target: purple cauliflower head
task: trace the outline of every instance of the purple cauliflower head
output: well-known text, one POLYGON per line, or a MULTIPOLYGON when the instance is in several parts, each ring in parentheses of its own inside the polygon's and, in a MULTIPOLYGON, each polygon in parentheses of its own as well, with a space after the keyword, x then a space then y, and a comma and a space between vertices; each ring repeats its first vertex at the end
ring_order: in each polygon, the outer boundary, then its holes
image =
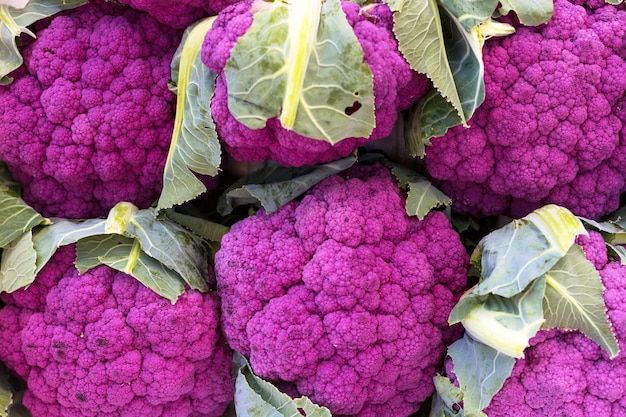
POLYGON ((471 128, 457 127, 450 129, 444 137, 434 139, 426 152, 426 167, 441 187, 453 200, 453 209, 478 216, 505 214, 520 217, 545 204, 552 203, 567 207, 578 215, 597 218, 618 208, 620 195, 626 188, 626 165, 624 159, 626 145, 624 104, 626 97, 626 7, 594 3, 585 7, 562 0, 555 0, 553 18, 546 24, 535 27, 516 27, 516 34, 487 41, 484 48, 486 99, 470 122, 471 128))
POLYGON ((466 284, 468 257, 459 237, 442 212, 432 212, 421 221, 406 214, 404 198, 387 168, 376 165, 355 167, 342 175, 332 176, 312 188, 300 202, 291 202, 270 215, 262 211, 233 225, 216 256, 216 276, 221 297, 224 333, 230 345, 246 356, 257 374, 329 408, 337 416, 357 415, 361 417, 399 417, 411 415, 433 391, 433 378, 445 352, 445 345, 458 336, 458 328, 448 328, 447 317, 466 284))
POLYGON ((231 369, 232 365, 232 352, 221 337, 219 329, 219 302, 214 293, 202 294, 191 289, 182 294, 174 305, 129 276, 102 265, 79 276, 73 264, 75 253, 72 245, 61 249, 44 268, 30 287, 2 296, 5 306, 0 311, 0 360, 27 382, 27 389, 23 402, 34 417, 63 416, 92 417, 102 416, 121 417, 220 417, 232 399, 231 369))
POLYGON ((264 128, 253 130, 238 122, 229 112, 227 87, 223 72, 234 44, 250 27, 253 17, 251 9, 255 0, 246 0, 227 8, 218 15, 202 46, 202 62, 218 75, 215 93, 211 103, 212 115, 220 138, 233 158, 240 161, 259 161, 271 159, 288 166, 312 165, 326 162, 346 156, 363 144, 388 136, 391 132, 399 111, 408 108, 429 90, 430 84, 426 77, 413 71, 400 53, 392 31, 393 20, 391 12, 386 5, 379 4, 363 13, 355 2, 341 1, 343 10, 364 52, 364 62, 370 66, 373 75, 376 127, 368 138, 347 138, 334 145, 327 142, 305 137, 283 128, 277 118, 270 119, 264 128))
POLYGON ((624 352, 626 345, 626 266, 620 264, 620 260, 609 260, 606 245, 600 234, 592 231, 589 238, 580 236, 577 241, 581 245, 586 255, 598 271, 605 287, 604 297, 610 321, 619 343, 621 353, 613 360, 593 341, 581 333, 558 330, 540 331, 524 352, 525 358, 517 360, 511 376, 504 384, 502 390, 498 392, 485 412, 490 417, 527 417, 560 416, 576 417, 593 416, 617 416, 626 415, 626 402, 624 395, 626 388, 626 356, 624 352))
POLYGON ((216 14, 223 9, 234 3, 238 0, 179 0, 175 2, 168 0, 119 0, 120 3, 124 3, 135 9, 144 11, 148 13, 159 21, 173 28, 180 29, 184 28, 203 17, 216 14))
POLYGON ((180 39, 179 33, 160 24, 148 15, 110 3, 91 3, 54 17, 48 26, 37 33, 37 39, 24 50, 25 65, 13 74, 15 80, 10 86, 0 86, 0 156, 24 188, 23 198, 44 215, 71 218, 97 217, 104 214, 119 201, 128 201, 145 208, 151 204, 160 192, 163 170, 173 129, 175 97, 168 89, 167 82, 170 77, 170 61, 180 39))

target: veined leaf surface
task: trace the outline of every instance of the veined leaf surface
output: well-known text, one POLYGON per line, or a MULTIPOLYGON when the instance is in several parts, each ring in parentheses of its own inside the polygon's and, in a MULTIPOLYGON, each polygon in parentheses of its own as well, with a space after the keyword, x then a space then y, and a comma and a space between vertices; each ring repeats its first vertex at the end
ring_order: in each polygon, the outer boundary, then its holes
POLYGON ((478 25, 490 19, 492 16, 499 2, 498 0, 441 0, 441 3, 444 8, 448 10, 451 16, 455 16, 457 21, 468 32, 478 25))
POLYGON ((5 292, 10 293, 21 288, 26 287, 32 283, 35 277, 36 265, 36 254, 34 250, 32 238, 32 231, 29 230, 11 242, 8 246, 4 248, 1 254, 0 269, 0 293, 5 292))
POLYGON ((84 272, 99 265, 106 265, 121 272, 127 273, 158 294, 174 303, 179 295, 184 292, 184 282, 181 276, 144 252, 137 240, 117 235, 100 235, 81 239, 77 244, 77 257, 76 266, 80 273, 84 272))
POLYGON ((501 5, 500 12, 503 15, 507 15, 510 11, 514 11, 523 25, 530 26, 535 26, 547 22, 553 16, 553 0, 500 0, 501 5))
POLYGON ((235 353, 235 363, 237 368, 234 401, 237 416, 244 417, 300 417, 304 415, 308 417, 331 417, 331 413, 327 408, 319 406, 313 403, 306 397, 293 398, 281 392, 273 385, 255 375, 246 359, 237 353, 235 353))
POLYGON ((24 9, 18 9, 8 5, 0 4, 0 85, 9 84, 12 80, 8 74, 22 65, 23 59, 17 46, 16 39, 20 34, 25 33, 35 38, 35 34, 28 29, 28 26, 35 22, 58 13, 60 11, 77 7, 88 2, 85 0, 30 0, 24 9))
POLYGON ((19 238, 19 236, 36 226, 42 224, 49 224, 49 220, 43 217, 21 199, 12 189, 0 182, 0 248, 6 247, 15 239, 19 238))
POLYGON ((343 11, 339 0, 303 0, 292 4, 274 1, 255 13, 251 27, 237 42, 232 50, 224 71, 228 88, 230 113, 241 123, 252 129, 261 129, 269 118, 279 117, 282 127, 307 137, 326 141, 333 144, 350 137, 369 137, 375 126, 374 112, 373 75, 368 65, 363 62, 363 51, 343 11))
POLYGON ((587 260, 581 247, 573 245, 564 257, 559 260, 547 274, 546 289, 544 301, 544 313, 546 321, 544 325, 545 329, 556 328, 568 330, 579 330, 597 343, 613 358, 619 353, 619 346, 608 319, 603 296, 604 288, 599 274, 591 262, 587 260))
POLYGON ((177 96, 177 103, 174 129, 164 172, 163 187, 158 203, 158 209, 164 209, 192 200, 207 189, 193 173, 216 176, 221 160, 221 151, 210 109, 210 103, 214 92, 216 75, 201 62, 200 54, 202 43, 215 18, 213 17, 204 20, 186 30, 181 43, 172 60, 172 78, 177 96))

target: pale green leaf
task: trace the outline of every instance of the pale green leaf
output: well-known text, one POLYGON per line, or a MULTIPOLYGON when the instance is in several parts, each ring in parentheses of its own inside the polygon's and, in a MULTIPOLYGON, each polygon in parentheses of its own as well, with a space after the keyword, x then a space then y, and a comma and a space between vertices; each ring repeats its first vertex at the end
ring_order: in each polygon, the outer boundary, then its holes
POLYGON ((620 262, 622 265, 626 265, 626 249, 624 246, 618 245, 607 244, 607 247, 611 255, 616 257, 619 258, 620 262))
POLYGON ((463 393, 460 388, 455 385, 449 378, 439 375, 434 377, 435 392, 433 396, 432 404, 429 417, 464 417, 465 415, 462 408, 457 411, 455 410, 455 406, 463 401, 463 393))
POLYGON ((125 231, 124 236, 138 239, 143 252, 160 262, 166 267, 178 273, 192 289, 196 289, 204 292, 208 290, 207 283, 208 263, 208 253, 201 239, 169 219, 157 220, 155 209, 140 210, 130 221, 125 231))
POLYGON ((553 0, 500 0, 501 7, 499 10, 502 15, 507 15, 510 11, 514 11, 523 25, 532 26, 537 26, 550 20, 553 14, 553 0))
POLYGON ((463 394, 463 408, 466 417, 486 417, 482 411, 488 406, 495 394, 499 391, 510 376, 515 363, 515 359, 474 340, 466 335, 461 339, 457 340, 448 349, 448 355, 453 360, 455 374, 459 383, 459 387, 463 394))
POLYGON ((373 76, 369 67, 363 61, 363 51, 343 11, 339 0, 302 0, 294 4, 278 1, 264 4, 263 10, 255 12, 251 28, 236 42, 224 71, 228 88, 230 113, 240 122, 252 129, 259 129, 264 127, 268 119, 278 117, 283 127, 304 136, 325 141, 333 144, 350 137, 369 137, 375 126, 374 111, 373 76))
POLYGON ((306 192, 313 186, 328 177, 343 171, 349 168, 357 162, 355 157, 349 157, 318 166, 293 168, 271 167, 261 170, 239 181, 222 195, 218 204, 218 212, 223 215, 227 215, 236 207, 243 204, 249 204, 260 202, 265 209, 267 213, 271 213, 306 192))
POLYGON ((394 32, 398 41, 400 50, 407 61, 414 70, 425 74, 431 79, 439 94, 445 98, 452 106, 463 125, 467 120, 463 112, 462 103, 448 58, 438 4, 435 0, 385 0, 394 13, 394 32))
POLYGON ((180 294, 184 293, 184 282, 181 276, 141 250, 138 240, 117 235, 106 235, 104 236, 93 236, 78 240, 77 249, 76 268, 82 273, 99 265, 106 265, 116 270, 129 274, 156 293, 174 303, 180 294))
POLYGON ((293 398, 281 392, 273 385, 255 375, 246 359, 235 352, 235 365, 237 370, 236 374, 234 402, 236 411, 238 417, 300 417, 304 415, 308 417, 332 417, 331 413, 327 408, 319 406, 313 403, 306 397, 293 398))
POLYGON ((544 329, 556 328, 568 330, 579 330, 597 343, 613 358, 619 354, 619 347, 606 313, 606 308, 603 297, 604 288, 599 274, 591 262, 587 260, 581 247, 573 245, 565 256, 546 274, 547 284, 544 301, 545 322, 544 329))
POLYGON ((484 237, 479 243, 481 258, 481 276, 483 280, 474 290, 475 295, 482 295, 490 293, 496 294, 506 297, 510 297, 522 291, 530 282, 548 272, 569 249, 578 235, 587 233, 582 224, 569 210, 555 205, 548 205, 534 211, 524 218, 512 222, 484 237))
POLYGON ((8 246, 4 248, 1 254, 0 269, 0 293, 5 292, 10 293, 22 288, 29 286, 35 278, 36 272, 36 253, 33 246, 33 240, 32 231, 29 230, 13 241, 8 246))
POLYGON ((158 203, 158 209, 168 208, 191 200, 207 190, 193 172, 213 176, 217 175, 221 159, 220 145, 211 115, 210 104, 214 92, 216 75, 201 62, 200 52, 205 35, 211 27, 215 17, 204 20, 186 30, 181 43, 172 60, 172 79, 176 86, 174 90, 177 94, 177 103, 174 129, 164 172, 163 187, 158 203))
POLYGON ((50 222, 38 213, 28 205, 15 193, 13 189, 0 182, 0 248, 4 248, 21 235, 30 230, 37 225, 49 223, 50 222))
POLYGON ((9 382, 9 373, 5 366, 0 363, 0 417, 8 417, 9 408, 13 403, 13 392, 11 386, 9 382))
POLYGON ((24 33, 34 37, 34 35, 27 27, 33 23, 55 14, 60 11, 77 7, 88 2, 85 0, 30 0, 24 9, 19 9, 6 5, 0 5, 0 85, 7 84, 13 80, 6 76, 22 65, 23 60, 15 39, 24 33))
POLYGON ((606 3, 609 4, 614 5, 618 5, 622 3, 624 1, 622 0, 606 0, 606 3))
POLYGON ((98 235, 105 234, 105 226, 106 220, 102 219, 93 219, 82 221, 75 221, 54 218, 52 225, 38 228, 33 233, 33 238, 34 248, 37 254, 37 266, 36 273, 38 273, 52 257, 58 248, 67 245, 72 244, 83 238, 98 235))
POLYGON ((10 171, 6 163, 0 160, 0 189, 13 194, 15 196, 21 196, 21 187, 19 183, 13 179, 12 173, 10 171))
POLYGON ((166 216, 173 221, 206 240, 210 242, 220 242, 223 236, 229 231, 229 227, 224 225, 200 218, 176 212, 170 209, 165 212, 166 216))
POLYGON ((475 27, 491 18, 500 0, 440 0, 441 5, 449 11, 450 15, 455 17, 459 24, 468 32, 475 27))
POLYGON ((405 205, 406 211, 409 216, 415 216, 420 220, 424 219, 429 212, 438 207, 450 205, 452 201, 442 192, 433 186, 431 182, 421 175, 400 165, 390 162, 385 162, 398 181, 401 188, 407 190, 407 197, 405 205))

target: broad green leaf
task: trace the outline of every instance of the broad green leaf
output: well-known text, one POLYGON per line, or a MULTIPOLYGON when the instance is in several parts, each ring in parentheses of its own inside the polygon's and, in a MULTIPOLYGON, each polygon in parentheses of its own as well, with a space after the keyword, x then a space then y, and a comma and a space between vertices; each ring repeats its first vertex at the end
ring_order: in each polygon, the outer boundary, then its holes
POLYGON ((234 402, 236 412, 238 417, 300 417, 304 416, 311 417, 332 417, 331 413, 327 408, 319 406, 313 403, 306 397, 293 398, 281 392, 273 385, 255 375, 246 359, 236 352, 235 359, 236 374, 234 402))
POLYGON ((459 24, 468 32, 475 27, 491 18, 500 0, 441 0, 440 3, 450 14, 450 15, 455 17, 459 24))
POLYGON ((201 62, 200 52, 205 35, 211 27, 215 16, 202 21, 186 30, 181 43, 172 60, 172 79, 176 86, 174 90, 177 95, 177 103, 174 129, 164 172, 163 189, 158 202, 158 209, 168 208, 191 200, 207 190, 193 172, 213 176, 218 174, 221 157, 220 145, 211 115, 210 104, 214 92, 216 75, 201 62))
POLYGON ((234 207, 244 204, 252 204, 258 202, 264 207, 267 213, 271 213, 306 192, 313 186, 328 177, 343 171, 349 168, 356 163, 357 159, 353 157, 349 157, 318 166, 313 166, 294 168, 270 167, 251 174, 236 183, 220 197, 217 210, 223 216, 232 212, 234 207))
POLYGON ((85 0, 30 0, 24 9, 19 9, 6 5, 0 5, 0 85, 8 84, 13 80, 7 75, 22 65, 23 59, 20 53, 16 40, 23 32, 35 38, 35 34, 27 27, 35 22, 55 14, 61 11, 77 7, 88 2, 85 0))
POLYGON ((10 293, 22 288, 29 286, 34 280, 36 273, 36 253, 33 246, 33 240, 32 231, 29 230, 13 241, 2 251, 0 265, 0 293, 5 292, 10 293))
POLYGON ((457 340, 448 349, 448 353, 454 364, 454 371, 458 381, 460 390, 463 394, 463 408, 466 417, 487 417, 482 411, 488 406, 495 394, 499 391, 510 376, 515 363, 515 359, 472 339, 466 335, 461 339, 457 340))
POLYGON ((578 235, 587 233, 579 219, 566 209, 555 205, 548 205, 534 211, 524 218, 514 221, 484 237, 479 243, 481 254, 481 274, 483 281, 472 291, 477 295, 483 295, 491 293, 506 297, 510 297, 520 292, 533 280, 548 272, 557 261, 566 254, 578 235))
MULTIPOLYGON (((450 316, 452 323, 458 322, 459 317, 467 333, 476 340, 511 357, 520 358, 524 356, 523 351, 529 344, 530 339, 536 335, 544 322, 543 308, 542 304, 546 288, 546 279, 542 277, 531 282, 521 293, 509 298, 491 294, 485 297, 475 297, 484 302, 475 305, 466 313, 453 311, 450 316)), ((475 298, 470 293, 466 298, 475 298)), ((466 310, 462 306, 461 310, 466 310)))
POLYGON ((375 126, 374 112, 373 75, 368 65, 363 62, 363 51, 343 11, 339 0, 302 0, 294 4, 280 1, 265 4, 261 10, 255 13, 251 27, 235 44, 224 70, 228 87, 230 113, 240 122, 252 129, 259 129, 264 127, 268 119, 278 117, 283 127, 304 136, 325 141, 333 144, 350 137, 369 137, 375 126))
POLYGON ((420 221, 432 210, 440 206, 446 206, 451 204, 452 200, 442 192, 433 186, 431 182, 421 175, 413 171, 391 162, 384 162, 391 169, 392 173, 398 181, 401 188, 408 191, 407 198, 405 205, 408 216, 416 216, 420 221))
POLYGON ((460 120, 464 125, 467 121, 463 112, 462 103, 448 58, 444 41, 444 34, 438 5, 436 0, 385 0, 393 12, 394 22, 394 32, 398 41, 400 50, 412 69, 425 74, 431 79, 439 94, 445 98, 451 104, 460 120))
POLYGON ((0 248, 5 248, 15 239, 24 233, 41 224, 49 224, 49 220, 43 217, 28 205, 15 193, 13 189, 6 186, 2 182, 0 185, 0 248))
POLYGON ((449 378, 439 375, 434 377, 435 392, 433 395, 433 400, 430 412, 429 417, 464 417, 465 415, 462 408, 456 412, 455 406, 463 401, 463 393, 460 388, 455 385, 449 378))
POLYGON ((587 260, 581 247, 573 245, 568 252, 546 275, 546 288, 544 302, 545 321, 544 329, 557 328, 568 330, 579 330, 597 343, 614 359, 619 353, 619 346, 608 319, 603 296, 604 288, 599 274, 591 262, 587 260))
POLYGON ((80 273, 84 272, 99 265, 106 265, 121 272, 127 273, 158 294, 174 303, 180 294, 184 293, 184 282, 181 276, 144 252, 138 240, 117 235, 101 235, 99 236, 92 236, 79 240, 77 244, 77 251, 76 266, 80 273))
POLYGON ((507 15, 510 11, 514 11, 523 25, 530 26, 536 26, 545 23, 551 19, 553 12, 553 0, 500 0, 501 7, 499 10, 502 15, 507 15))
POLYGON ((72 244, 83 238, 98 235, 105 234, 105 228, 106 220, 102 219, 93 219, 82 221, 75 221, 52 218, 53 225, 41 227, 33 231, 33 240, 34 246, 37 256, 37 267, 35 274, 39 272, 52 257, 58 248, 67 245, 72 244))
POLYGON ((140 210, 129 222, 124 233, 125 236, 137 239, 143 252, 179 274, 191 288, 204 292, 208 290, 207 283, 208 275, 207 259, 208 254, 201 239, 169 219, 156 220, 157 211, 153 209, 140 210))
POLYGON ((165 211, 167 217, 181 226, 206 240, 210 242, 220 242, 222 238, 229 230, 227 226, 207 220, 185 214, 175 212, 170 209, 165 211))

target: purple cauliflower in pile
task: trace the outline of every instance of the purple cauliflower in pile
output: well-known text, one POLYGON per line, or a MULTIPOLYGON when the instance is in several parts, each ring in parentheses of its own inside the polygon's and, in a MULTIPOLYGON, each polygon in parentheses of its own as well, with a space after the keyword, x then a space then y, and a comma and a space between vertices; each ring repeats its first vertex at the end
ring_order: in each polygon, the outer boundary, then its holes
POLYGON ((547 203, 559 204, 582 216, 598 218, 618 208, 620 195, 626 187, 626 75, 626 5, 607 5, 602 1, 591 2, 556 0, 554 4, 554 16, 548 23, 537 27, 518 27, 513 35, 487 41, 484 48, 486 99, 470 122, 471 128, 454 127, 444 137, 434 139, 426 152, 426 167, 440 186, 453 200, 453 208, 460 212, 481 216, 505 214, 520 217, 547 203))
POLYGON ((238 0, 179 0, 175 1, 167 0, 119 0, 120 3, 124 3, 135 9, 144 11, 148 13, 159 21, 171 27, 178 29, 184 28, 205 16, 217 14, 220 11, 238 0))
POLYGON ((35 417, 73 416, 78 417, 220 417, 232 399, 231 371, 232 353, 219 333, 219 302, 214 293, 203 294, 190 290, 181 295, 174 306, 131 277, 102 265, 79 276, 74 266, 74 247, 68 246, 61 249, 44 268, 31 286, 1 297, 6 304, 0 311, 0 360, 28 383, 23 402, 35 417))
POLYGON ((429 90, 430 84, 426 77, 413 71, 400 53, 392 31, 393 20, 391 12, 386 5, 379 4, 362 13, 359 5, 350 1, 342 1, 343 10, 364 52, 364 62, 370 66, 373 76, 376 126, 369 138, 347 138, 334 145, 326 142, 305 137, 283 128, 277 118, 269 119, 265 128, 253 130, 238 122, 229 112, 227 87, 223 71, 235 43, 250 27, 253 17, 251 9, 255 0, 246 0, 227 8, 218 15, 202 46, 202 61, 207 67, 218 75, 215 94, 211 104, 212 115, 219 135, 229 153, 238 161, 257 161, 272 159, 286 166, 312 165, 326 162, 346 156, 363 144, 388 136, 391 132, 399 111, 408 108, 429 90))
POLYGON ((290 394, 306 395, 314 402, 328 407, 334 416, 385 417, 407 417, 419 409, 420 405, 433 391, 433 378, 441 364, 446 345, 459 336, 457 328, 447 326, 447 317, 466 284, 468 257, 459 237, 442 212, 431 212, 421 221, 406 214, 404 198, 388 169, 377 165, 358 167, 328 178, 312 188, 300 202, 294 201, 269 215, 262 211, 235 224, 224 238, 215 260, 218 291, 221 295, 224 333, 231 347, 249 358, 253 370, 260 376, 277 383, 290 394))
POLYGON ((626 416, 626 355, 624 351, 626 347, 626 266, 620 264, 620 260, 609 260, 605 243, 599 233, 589 231, 590 237, 579 237, 577 242, 582 246, 587 257, 599 272, 605 288, 604 297, 608 311, 608 316, 618 340, 621 352, 615 359, 610 360, 607 354, 595 342, 578 332, 568 332, 560 330, 541 331, 531 341, 531 346, 524 351, 525 358, 517 360, 510 377, 485 411, 489 417, 544 417, 565 416, 569 417, 606 416, 626 416))
POLYGON ((129 201, 145 209, 155 200, 161 190, 163 170, 173 129, 175 97, 168 89, 167 82, 170 77, 170 61, 180 40, 180 33, 162 25, 146 14, 111 3, 91 2, 89 4, 54 17, 47 27, 37 32, 37 39, 23 51, 25 65, 12 74, 15 80, 12 84, 0 87, 0 158, 7 163, 14 176, 24 186, 23 198, 44 215, 71 218, 97 217, 103 215, 119 201, 129 201))

